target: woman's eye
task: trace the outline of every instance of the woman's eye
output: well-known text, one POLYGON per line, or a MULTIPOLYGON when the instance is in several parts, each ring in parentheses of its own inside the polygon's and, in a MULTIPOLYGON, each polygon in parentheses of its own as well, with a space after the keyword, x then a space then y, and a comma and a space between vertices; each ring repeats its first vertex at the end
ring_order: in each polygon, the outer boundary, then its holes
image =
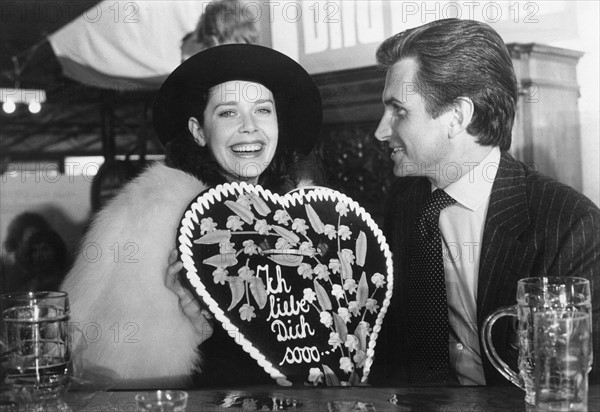
POLYGON ((219 117, 232 117, 236 115, 235 111, 230 110, 226 110, 219 113, 219 117))
POLYGON ((269 107, 261 107, 257 109, 257 112, 263 114, 267 114, 272 113, 272 109, 269 107))

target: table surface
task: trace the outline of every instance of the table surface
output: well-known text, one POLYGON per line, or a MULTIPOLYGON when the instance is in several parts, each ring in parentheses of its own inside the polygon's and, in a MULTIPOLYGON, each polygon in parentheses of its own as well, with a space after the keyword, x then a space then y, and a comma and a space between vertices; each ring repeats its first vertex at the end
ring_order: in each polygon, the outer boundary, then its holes
MULTIPOLYGON (((515 387, 360 387, 334 388, 291 387, 246 387, 238 389, 224 388, 195 389, 187 390, 189 397, 187 412, 236 411, 273 411, 277 410, 323 412, 362 411, 443 411, 447 412, 506 411, 534 411, 535 407, 530 407, 524 403, 524 392, 515 387)), ((136 411, 134 399, 135 391, 104 391, 98 392, 70 391, 65 399, 73 411, 106 412, 136 411)), ((589 389, 588 411, 600 411, 600 385, 591 385, 589 389)))

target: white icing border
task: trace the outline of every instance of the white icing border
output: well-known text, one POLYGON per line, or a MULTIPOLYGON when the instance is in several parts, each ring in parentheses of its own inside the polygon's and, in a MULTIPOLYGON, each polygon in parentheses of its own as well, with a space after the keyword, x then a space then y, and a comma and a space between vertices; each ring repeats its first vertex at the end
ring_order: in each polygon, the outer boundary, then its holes
POLYGON ((270 376, 280 384, 285 385, 291 384, 285 375, 280 371, 256 348, 252 344, 229 319, 219 305, 210 295, 200 280, 192 256, 191 248, 192 244, 191 238, 193 226, 199 224, 198 214, 203 214, 205 209, 209 209, 217 201, 221 201, 222 194, 229 195, 241 195, 249 192, 260 195, 286 208, 297 204, 302 205, 305 200, 328 200, 345 202, 352 211, 365 222, 376 238, 386 260, 387 270, 387 289, 367 346, 366 357, 363 369, 362 383, 366 383, 373 363, 374 351, 383 320, 389 306, 393 291, 393 285, 394 281, 392 255, 384 235, 368 212, 355 201, 340 192, 327 188, 315 186, 298 188, 282 196, 273 193, 259 186, 250 185, 244 182, 239 183, 235 182, 216 186, 196 198, 195 202, 186 211, 180 225, 178 240, 180 244, 179 250, 188 281, 208 306, 210 310, 228 333, 270 376))

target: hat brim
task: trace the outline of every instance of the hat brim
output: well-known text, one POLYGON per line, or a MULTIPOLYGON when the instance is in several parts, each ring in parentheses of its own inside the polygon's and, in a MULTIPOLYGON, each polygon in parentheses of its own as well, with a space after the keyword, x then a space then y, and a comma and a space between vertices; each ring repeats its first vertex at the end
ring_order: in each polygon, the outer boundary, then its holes
POLYGON ((313 148, 320 131, 322 120, 322 102, 318 88, 308 73, 295 61, 282 53, 263 46, 244 44, 231 44, 213 47, 196 54, 185 61, 168 76, 161 87, 154 103, 153 118, 154 127, 163 146, 186 131, 190 116, 198 116, 199 107, 210 88, 223 83, 236 80, 260 83, 272 92, 275 100, 280 128, 280 144, 287 144, 301 153, 308 153, 313 148))

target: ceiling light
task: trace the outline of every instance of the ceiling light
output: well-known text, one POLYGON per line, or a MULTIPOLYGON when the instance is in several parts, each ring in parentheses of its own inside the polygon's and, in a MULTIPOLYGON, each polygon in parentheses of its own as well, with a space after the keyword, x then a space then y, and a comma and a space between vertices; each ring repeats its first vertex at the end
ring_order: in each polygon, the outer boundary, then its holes
POLYGON ((14 88, 0 88, 0 101, 3 102, 3 110, 7 113, 13 113, 16 109, 16 104, 25 104, 29 106, 29 111, 32 113, 38 113, 41 109, 41 104, 46 101, 46 94, 44 90, 34 89, 23 89, 16 87, 14 88))
POLYGON ((14 112, 16 108, 16 106, 14 102, 9 100, 10 101, 7 101, 2 104, 2 108, 5 113, 10 114, 14 112))
POLYGON ((41 105, 39 102, 33 101, 29 103, 28 107, 29 111, 33 114, 35 114, 39 113, 41 109, 41 105))

